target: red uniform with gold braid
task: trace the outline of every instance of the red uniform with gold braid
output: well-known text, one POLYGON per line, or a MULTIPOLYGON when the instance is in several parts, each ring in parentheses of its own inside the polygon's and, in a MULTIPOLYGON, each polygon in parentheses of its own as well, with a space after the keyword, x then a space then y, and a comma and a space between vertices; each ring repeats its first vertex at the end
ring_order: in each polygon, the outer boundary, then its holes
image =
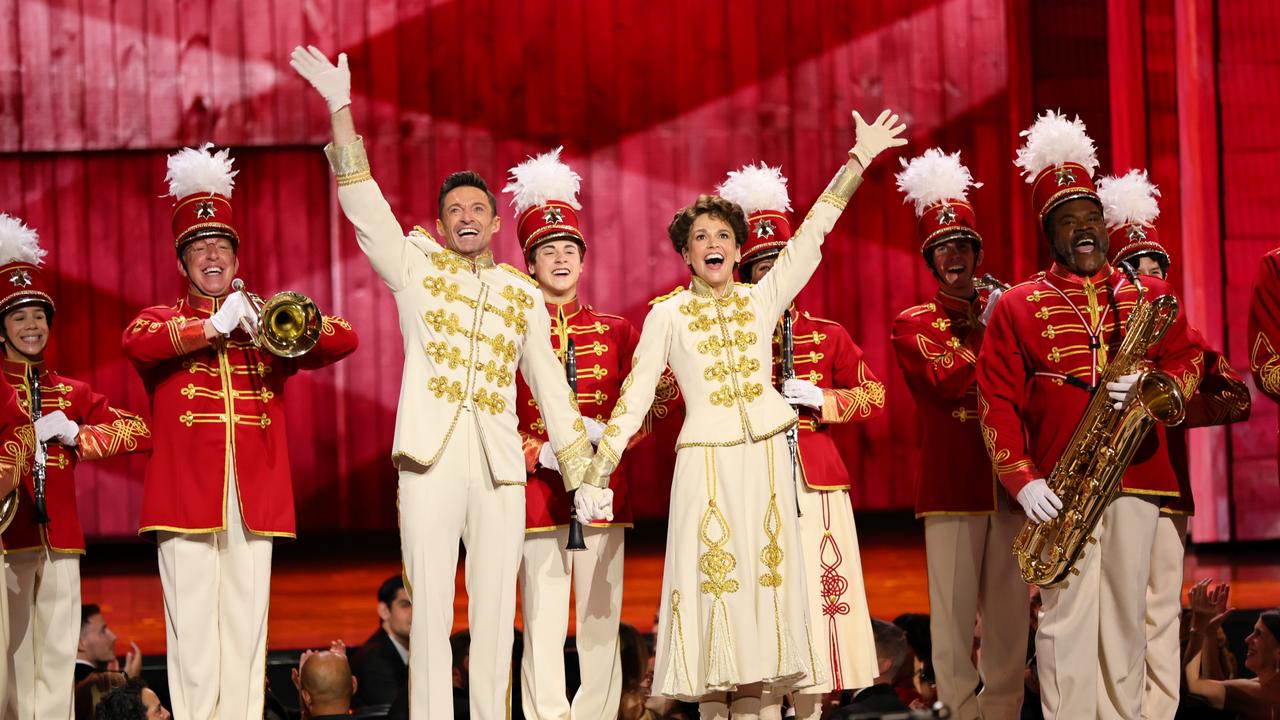
POLYGON ((1269 251, 1261 258, 1250 302, 1247 332, 1250 368, 1257 388, 1274 402, 1280 403, 1280 248, 1269 251))
MULTIPOLYGON (((1087 278, 1073 273, 1064 262, 1005 292, 990 321, 977 367, 983 436, 999 477, 1009 492, 1036 507, 1031 498, 1045 491, 1044 481, 1074 432, 1109 360, 1113 357, 1140 291, 1122 273, 1104 262, 1087 278)), ((1075 566, 1079 573, 1065 585, 1042 590, 1044 612, 1036 637, 1042 708, 1046 717, 1139 717, 1143 700, 1146 596, 1160 502, 1179 493, 1161 428, 1151 433, 1123 477, 1122 491, 1105 510, 1090 543, 1075 566)), ((1047 112, 1029 131, 1017 163, 1026 171, 1041 224, 1063 234, 1054 224, 1057 209, 1070 202, 1074 229, 1065 250, 1073 258, 1106 249, 1101 207, 1092 180, 1097 156, 1081 122, 1047 112)), ((1147 355, 1152 366, 1169 374, 1189 397, 1202 377, 1203 356, 1182 314, 1147 355)), ((1172 293, 1165 282, 1150 277, 1143 282, 1149 299, 1172 293)))
MULTIPOLYGON (((1146 595, 1146 679, 1142 706, 1143 718, 1174 717, 1179 707, 1182 674, 1180 644, 1181 593, 1188 517, 1195 512, 1188 462, 1187 429, 1223 425, 1247 419, 1252 405, 1247 387, 1219 352, 1210 348, 1199 333, 1191 329, 1191 336, 1204 353, 1204 376, 1195 394, 1186 399, 1186 417, 1183 423, 1166 431, 1170 458, 1180 494, 1162 507, 1152 550, 1150 578, 1146 595)), ((1126 262, 1140 274, 1166 278, 1171 259, 1160 241, 1154 222, 1159 214, 1159 190, 1151 183, 1145 170, 1132 170, 1123 176, 1099 178, 1098 189, 1113 248, 1120 248, 1111 256, 1114 266, 1126 262)))
MULTIPOLYGON (((14 513, 31 512, 31 508, 23 504, 19 498, 21 474, 24 468, 31 464, 35 449, 35 433, 33 425, 18 401, 17 395, 10 385, 0 384, 0 496, 6 503, 17 502, 13 509, 14 513)), ((0 646, 8 650, 10 646, 9 592, 0 589, 0 646)), ((9 699, 16 690, 11 688, 13 675, 11 670, 6 664, 4 681, 0 682, 0 714, 7 711, 9 699)))
POLYGON ((343 319, 324 316, 316 346, 300 358, 283 358, 258 348, 245 329, 254 314, 244 293, 230 291, 240 237, 234 224, 231 196, 234 173, 227 149, 215 153, 208 146, 183 149, 168 159, 170 193, 176 199, 171 216, 175 247, 190 282, 187 294, 172 304, 145 308, 123 332, 123 350, 140 375, 149 397, 155 442, 145 479, 139 533, 155 533, 166 614, 168 680, 175 717, 249 717, 261 713, 264 697, 265 658, 273 537, 294 537, 296 531, 284 412, 284 384, 296 371, 328 365, 356 350, 357 336, 343 319), (202 292, 197 282, 221 289, 218 298, 202 292))
POLYGON ((56 312, 55 302, 39 265, 44 253, 39 247, 35 233, 10 216, 0 215, 0 304, 0 320, 3 326, 5 396, 15 398, 23 427, 31 427, 32 373, 38 377, 41 421, 32 428, 33 435, 6 436, 0 463, 16 468, 21 477, 18 511, 3 536, 5 562, 16 581, 7 586, 7 649, 14 665, 7 675, 5 718, 70 717, 80 609, 79 557, 86 549, 78 514, 74 470, 79 461, 148 449, 150 435, 146 424, 136 415, 111 408, 105 397, 92 391, 87 384, 45 369, 42 359, 56 312), (43 456, 46 523, 35 522, 34 464, 43 456), (17 339, 40 333, 45 330, 39 349, 17 339), (23 310, 32 311, 15 319, 9 316, 23 310))
POLYGON ((980 263, 983 243, 968 192, 976 183, 958 155, 932 148, 906 163, 896 182, 916 211, 920 251, 940 287, 933 300, 902 311, 892 325, 892 345, 917 409, 921 450, 915 497, 915 513, 924 523, 930 604, 932 661, 939 699, 959 718, 1018 718, 1022 701, 1029 612, 1027 591, 1009 549, 1021 525, 1021 516, 998 484, 984 446, 978 420, 976 365, 985 334, 984 320, 992 303, 998 303, 1000 290, 977 290, 970 281, 980 263), (972 642, 976 619, 983 616, 983 651, 973 663, 972 642), (939 263, 945 268, 963 264, 965 270, 949 282, 936 270, 939 263), (982 694, 975 693, 981 678, 982 694))
MULTIPOLYGON (((884 414, 886 389, 862 360, 862 352, 840 324, 810 314, 790 307, 794 380, 783 382, 782 320, 773 332, 773 380, 799 413, 798 434, 797 500, 802 513, 799 522, 809 609, 811 644, 825 680, 793 695, 797 718, 815 718, 821 714, 820 696, 828 692, 869 686, 878 672, 863 580, 857 532, 848 491, 852 481, 830 433, 830 425, 865 421, 884 414)), ((780 170, 761 163, 731 171, 716 192, 742 207, 747 217, 747 239, 740 250, 739 277, 746 282, 753 281, 753 267, 771 267, 793 234, 787 182, 780 170)), ((765 705, 776 705, 776 698, 767 700, 765 705)))

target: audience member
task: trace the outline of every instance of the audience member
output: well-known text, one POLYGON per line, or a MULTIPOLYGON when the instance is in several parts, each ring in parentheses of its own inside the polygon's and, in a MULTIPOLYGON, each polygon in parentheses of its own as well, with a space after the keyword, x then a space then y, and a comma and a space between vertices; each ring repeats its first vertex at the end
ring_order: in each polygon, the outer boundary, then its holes
POLYGON ((331 651, 307 651, 302 654, 297 672, 299 695, 304 717, 310 720, 334 720, 349 716, 353 697, 359 681, 353 677, 350 666, 344 652, 331 651))
POLYGON ((931 618, 929 614, 917 613, 905 613, 895 618, 893 624, 904 631, 909 648, 908 661, 904 662, 892 682, 900 700, 910 708, 919 709, 928 709, 937 699, 936 684, 932 662, 931 627, 931 618))
POLYGON ((82 609, 82 621, 79 635, 74 677, 75 685, 75 718, 86 720, 94 716, 94 711, 102 696, 113 688, 124 684, 127 679, 141 676, 142 655, 136 644, 131 643, 122 668, 115 653, 116 635, 111 631, 98 604, 83 604, 82 609))
POLYGON ((351 667, 358 682, 359 690, 353 701, 355 708, 390 705, 408 682, 408 660, 412 605, 401 575, 395 575, 385 580, 377 590, 377 611, 379 626, 351 658, 351 667))
POLYGON ((870 713, 904 712, 908 710, 894 690, 892 683, 901 667, 906 663, 911 651, 904 631, 893 624, 872 618, 872 626, 877 655, 879 675, 875 679, 875 683, 870 687, 859 690, 854 696, 852 703, 836 711, 832 716, 833 720, 842 720, 870 713))
POLYGON ((651 691, 652 673, 650 666, 650 655, 645 638, 632 626, 624 623, 619 626, 619 649, 621 664, 622 686, 618 720, 657 720, 657 714, 646 706, 651 691))
POLYGON ((1249 679, 1215 680, 1208 678, 1223 675, 1223 670, 1217 666, 1219 658, 1219 628, 1232 611, 1228 604, 1230 587, 1226 582, 1211 588, 1212 579, 1203 579, 1187 592, 1191 613, 1191 635, 1185 662, 1185 676, 1188 692, 1213 708, 1236 713, 1245 720, 1272 720, 1280 710, 1280 608, 1261 613, 1246 641, 1245 667, 1257 676, 1249 679))
POLYGON ((168 720, 172 716, 162 705, 158 697, 145 683, 141 678, 131 678, 123 685, 115 688, 103 696, 97 707, 95 716, 96 720, 168 720))

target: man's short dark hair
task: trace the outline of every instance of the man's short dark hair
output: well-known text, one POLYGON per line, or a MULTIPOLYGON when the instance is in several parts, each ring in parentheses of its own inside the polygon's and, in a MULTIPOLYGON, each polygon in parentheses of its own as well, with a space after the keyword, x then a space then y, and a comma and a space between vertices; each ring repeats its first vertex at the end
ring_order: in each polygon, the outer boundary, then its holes
POLYGON ((892 663, 886 675, 891 678, 895 677, 907 658, 909 648, 906 638, 906 634, 902 629, 891 623, 873 618, 872 623, 874 640, 878 657, 889 659, 892 663))
POLYGON ((741 247, 747 238, 747 227, 745 213, 739 205, 716 195, 700 195, 695 203, 682 209, 676 213, 668 228, 668 235, 676 251, 681 254, 687 246, 692 225, 699 216, 706 215, 722 220, 729 225, 735 236, 735 245, 741 247))
POLYGON ((386 579, 380 586, 377 592, 377 598, 379 603, 384 604, 390 607, 393 603, 398 592, 405 588, 404 580, 402 575, 397 574, 386 579))
POLYGON ((467 170, 451 173, 444 181, 441 186, 438 197, 438 211, 440 219, 444 217, 444 207, 445 199, 449 192, 459 187, 474 187, 484 192, 493 212, 497 215, 497 203, 495 195, 491 192, 485 180, 477 172, 467 170))
POLYGON ((147 709, 141 698, 141 691, 147 684, 140 678, 131 678, 123 685, 115 688, 102 697, 97 705, 95 713, 95 720, 140 720, 147 717, 147 709))
POLYGON ((85 627, 94 616, 102 614, 99 604, 88 603, 90 604, 83 604, 81 616, 82 620, 81 624, 81 628, 85 627))

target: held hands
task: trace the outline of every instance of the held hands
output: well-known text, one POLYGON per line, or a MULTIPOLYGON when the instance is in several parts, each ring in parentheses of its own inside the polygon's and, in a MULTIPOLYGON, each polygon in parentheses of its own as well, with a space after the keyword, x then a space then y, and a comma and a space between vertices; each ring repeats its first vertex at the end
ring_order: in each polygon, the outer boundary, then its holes
POLYGON ((988 297, 987 303, 979 319, 979 323, 985 327, 989 324, 990 319, 992 316, 995 308, 1002 296, 1004 291, 998 288, 991 291, 988 297))
POLYGON ((251 301, 243 291, 237 291, 232 293, 224 300, 220 309, 210 318, 210 322, 218 333, 228 336, 238 325, 251 333, 256 329, 256 311, 251 301))
POLYGON ((1107 383, 1107 390, 1111 398, 1114 402, 1114 409, 1121 410, 1130 398, 1133 388, 1141 373, 1132 373, 1130 374, 1121 376, 1115 381, 1107 383))
POLYGON ((886 109, 871 124, 867 124, 856 110, 852 113, 855 123, 856 145, 849 151, 849 155, 860 163, 863 169, 867 168, 875 157, 888 148, 906 145, 908 141, 904 138, 899 137, 906 129, 906 123, 899 124, 899 116, 886 109))
POLYGON ((592 418, 584 416, 582 419, 585 426, 585 430, 590 443, 594 446, 598 445, 603 437, 606 425, 592 418))
POLYGON ((1048 521, 1057 517, 1062 506, 1062 502, 1048 486, 1046 479, 1037 479, 1024 486, 1017 494, 1017 500, 1030 520, 1037 523, 1048 521))
POLYGON ((310 83, 324 99, 331 114, 336 112, 351 103, 351 77, 346 53, 339 53, 336 66, 332 64, 324 53, 313 46, 302 47, 298 45, 291 53, 290 64, 298 74, 310 83))
POLYGON ((583 525, 587 525, 595 521, 612 521, 614 516, 612 511, 613 491, 607 488, 601 488, 588 484, 583 484, 575 491, 573 500, 578 522, 583 525))
POLYGON ((65 416, 62 411, 58 410, 42 416, 34 425, 37 439, 40 443, 55 441, 67 447, 76 447, 79 425, 65 416))
POLYGON ((1229 583, 1221 583, 1216 587, 1210 588, 1212 578, 1206 578, 1193 585, 1188 591, 1188 602, 1191 613, 1191 631, 1202 634, 1216 634, 1221 625, 1234 609, 1228 606, 1230 587, 1229 583))
POLYGON ((782 392, 785 399, 793 406, 804 406, 818 411, 823 407, 824 399, 822 390, 812 383, 808 381, 796 378, 792 378, 784 381, 782 392))

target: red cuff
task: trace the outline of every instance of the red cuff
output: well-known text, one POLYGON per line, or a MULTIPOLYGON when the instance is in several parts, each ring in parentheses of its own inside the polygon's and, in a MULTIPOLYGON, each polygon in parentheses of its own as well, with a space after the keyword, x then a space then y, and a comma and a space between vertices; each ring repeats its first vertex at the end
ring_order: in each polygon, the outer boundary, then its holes
POLYGON ((1047 477, 1029 460, 1024 463, 999 474, 999 478, 1001 483, 1014 499, 1022 489, 1036 479, 1043 479, 1047 477))

